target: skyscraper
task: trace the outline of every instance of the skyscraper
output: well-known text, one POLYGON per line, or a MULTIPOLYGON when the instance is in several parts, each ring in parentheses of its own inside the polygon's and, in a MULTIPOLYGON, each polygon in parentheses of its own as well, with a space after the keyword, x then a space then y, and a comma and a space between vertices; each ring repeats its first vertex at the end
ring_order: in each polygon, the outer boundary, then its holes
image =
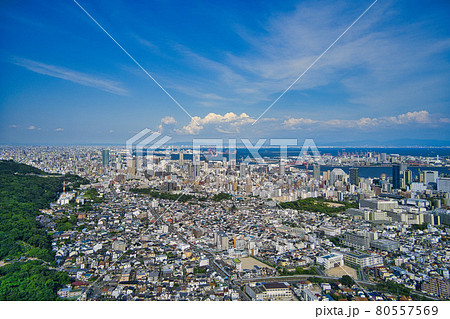
POLYGON ((245 163, 241 162, 240 167, 240 175, 241 177, 245 177, 247 173, 247 165, 245 163))
POLYGON ((408 169, 407 168, 404 172, 404 177, 405 183, 406 185, 410 185, 413 181, 413 178, 412 171, 408 169))
POLYGON ((281 176, 285 175, 285 164, 284 162, 280 160, 279 165, 279 172, 281 176))
POLYGON ((231 158, 229 159, 230 167, 232 170, 235 170, 236 166, 236 160, 235 158, 231 158))
POLYGON ((393 188, 395 189, 399 189, 400 187, 401 182, 400 179, 400 165, 398 164, 394 164, 393 167, 393 188))
POLYGON ((405 163, 401 163, 400 166, 400 171, 402 172, 406 171, 407 167, 407 164, 405 163))
POLYGON ((320 165, 318 164, 314 164, 313 167, 313 175, 315 180, 319 181, 320 179, 320 165))
POLYGON ((109 150, 104 149, 103 151, 102 149, 102 166, 104 167, 108 167, 109 165, 109 150))
POLYGON ((438 178, 438 172, 436 171, 423 171, 423 182, 426 186, 427 185, 430 183, 436 183, 438 178))
POLYGON ((342 169, 338 168, 335 168, 331 171, 330 176, 330 185, 334 185, 336 183, 334 182, 340 181, 342 182, 346 181, 346 180, 348 176, 342 169))
POLYGON ((179 157, 179 166, 182 167, 183 167, 184 163, 184 156, 183 152, 180 152, 179 157))
POLYGON ((358 172, 358 168, 355 168, 353 167, 349 169, 350 180, 350 184, 354 185, 358 185, 359 181, 358 172))
POLYGON ((132 157, 134 158, 129 159, 127 165, 127 173, 132 176, 136 175, 136 157, 132 157))

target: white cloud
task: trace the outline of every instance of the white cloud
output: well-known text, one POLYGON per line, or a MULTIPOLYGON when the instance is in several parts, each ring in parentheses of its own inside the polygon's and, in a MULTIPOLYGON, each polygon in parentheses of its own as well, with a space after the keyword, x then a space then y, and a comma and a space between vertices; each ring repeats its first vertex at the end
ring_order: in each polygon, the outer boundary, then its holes
POLYGON ((402 114, 397 117, 397 119, 398 123, 403 124, 414 122, 421 123, 430 123, 431 121, 430 116, 428 112, 423 110, 424 111, 412 112, 407 112, 406 114, 402 114))
POLYGON ((229 112, 224 115, 213 113, 209 113, 203 118, 196 116, 194 116, 190 123, 181 129, 177 129, 175 130, 178 134, 183 135, 196 135, 200 133, 206 126, 214 125, 214 129, 219 132, 226 133, 239 132, 239 127, 253 123, 254 119, 250 117, 245 113, 238 115, 232 112, 229 112))
POLYGON ((170 135, 170 131, 174 128, 177 123, 176 119, 174 117, 170 116, 165 116, 165 117, 161 119, 160 125, 158 127, 159 132, 162 133, 162 132, 169 133, 170 135))
POLYGON ((194 116, 190 123, 182 128, 183 129, 175 129, 175 132, 180 135, 197 135, 204 127, 198 124, 201 119, 200 117, 194 116))
POLYGON ((34 130, 37 128, 33 125, 31 125, 26 129, 30 130, 34 130))
POLYGON ((297 118, 289 118, 289 119, 284 121, 283 124, 287 127, 300 127, 304 125, 310 125, 318 122, 316 121, 311 119, 297 118))
POLYGON ((45 64, 43 63, 27 59, 19 58, 15 58, 13 61, 14 64, 21 66, 31 71, 41 74, 70 81, 82 85, 99 89, 111 93, 119 95, 127 95, 127 90, 121 87, 120 83, 113 81, 99 78, 88 74, 57 66, 45 64))
MULTIPOLYGON (((306 126, 318 125, 322 127, 360 128, 364 129, 368 128, 397 125, 418 124, 425 124, 434 123, 428 111, 423 110, 421 111, 409 112, 395 116, 375 118, 370 118, 366 117, 354 120, 342 120, 338 119, 324 120, 316 120, 301 118, 289 118, 283 122, 283 127, 290 129, 299 129, 306 126)), ((444 122, 442 118, 438 121, 444 122)))
POLYGON ((186 125, 181 128, 176 128, 172 131, 179 135, 188 135, 209 134, 213 132, 217 132, 227 134, 239 133, 260 134, 258 135, 271 134, 280 130, 284 130, 317 129, 325 131, 328 129, 346 129, 350 128, 362 130, 366 130, 384 127, 396 127, 412 125, 435 125, 450 122, 449 118, 439 118, 436 113, 434 116, 425 110, 402 113, 396 116, 374 117, 364 117, 357 119, 323 119, 299 118, 291 117, 286 119, 274 118, 261 119, 266 124, 258 126, 251 126, 255 118, 248 116, 245 112, 239 115, 232 112, 229 112, 223 115, 214 113, 209 113, 203 117, 196 116, 186 125))
POLYGON ((57 128, 55 131, 60 132, 65 130, 62 128, 57 128))
POLYGON ((171 124, 175 124, 178 122, 171 116, 167 116, 161 119, 161 123, 167 125, 171 124))

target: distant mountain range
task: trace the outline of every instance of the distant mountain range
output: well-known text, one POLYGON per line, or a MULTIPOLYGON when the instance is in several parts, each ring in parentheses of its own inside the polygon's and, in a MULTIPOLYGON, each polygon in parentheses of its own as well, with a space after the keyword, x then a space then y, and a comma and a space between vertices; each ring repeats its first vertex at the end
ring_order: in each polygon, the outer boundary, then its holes
MULTIPOLYGON (((369 140, 349 141, 329 142, 314 141, 318 147, 372 147, 395 148, 400 148, 404 147, 409 148, 413 147, 417 148, 428 147, 450 147, 450 140, 443 140, 421 139, 397 139, 393 140, 385 141, 369 140)), ((193 142, 175 142, 170 144, 175 146, 186 145, 191 145, 193 142)), ((237 140, 236 147, 244 147, 244 144, 237 140)), ((303 142, 300 138, 298 141, 298 147, 302 146, 303 142)), ((227 139, 224 139, 224 147, 227 147, 227 139)), ((262 147, 267 147, 270 141, 266 141, 266 145, 262 147)))
MULTIPOLYGON (((329 142, 324 142, 316 139, 315 142, 318 147, 372 147, 395 148, 409 148, 446 147, 450 147, 450 140, 417 139, 397 139, 393 140, 384 141, 370 140, 347 141, 329 142)), ((8 145, 25 146, 35 145, 48 146, 111 146, 126 146, 122 143, 84 143, 76 144, 72 143, 68 144, 59 143, 55 144, 36 144, 14 143, 8 145)), ((193 141, 184 141, 182 142, 173 142, 165 145, 180 146, 191 146, 193 141)), ((235 145, 239 148, 246 147, 238 138, 235 145)), ((228 138, 223 138, 223 146, 227 149, 228 138)), ((304 140, 298 139, 298 147, 302 146, 304 140)), ((262 147, 271 147, 269 144, 269 139, 267 139, 266 144, 262 147)), ((253 140, 250 139, 254 145, 257 139, 253 140)), ((277 145, 272 147, 278 147, 277 145)))
POLYGON ((317 143, 318 146, 333 146, 340 147, 344 146, 361 147, 388 147, 386 148, 395 147, 450 147, 450 140, 413 139, 395 139, 397 140, 381 141, 371 140, 355 141, 345 142, 323 143, 317 143))

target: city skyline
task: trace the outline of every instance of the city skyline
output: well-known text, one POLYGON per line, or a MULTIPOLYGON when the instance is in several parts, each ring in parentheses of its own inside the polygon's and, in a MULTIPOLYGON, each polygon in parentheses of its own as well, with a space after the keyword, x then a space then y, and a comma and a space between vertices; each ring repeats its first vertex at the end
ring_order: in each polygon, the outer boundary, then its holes
POLYGON ((174 142, 189 141, 189 137, 248 138, 286 137, 313 138, 319 146, 342 142, 372 141, 376 144, 403 140, 405 145, 445 145, 450 132, 449 97, 449 4, 443 1, 411 2, 378 1, 256 124, 252 124, 308 66, 374 2, 289 1, 282 4, 212 3, 195 2, 188 4, 176 1, 158 2, 146 5, 98 1, 94 3, 77 1, 191 115, 193 120, 173 101, 72 1, 53 3, 27 2, 3 4, 1 34, 2 93, 0 99, 0 144, 120 144, 145 127, 172 136, 174 142))
POLYGON ((198 158, 189 151, 176 149, 145 155, 128 151, 121 147, 78 146, 68 147, 22 146, 0 146, 0 159, 1 185, 2 211, 25 197, 29 206, 45 197, 42 207, 30 216, 19 209, 17 214, 4 214, 2 238, 1 263, 0 300, 126 300, 247 301, 251 300, 332 301, 395 301, 448 300, 450 291, 448 241, 450 218, 450 157, 436 154, 437 149, 418 153, 411 149, 402 154, 373 152, 335 152, 297 162, 297 156, 291 153, 282 161, 274 150, 262 161, 243 161, 233 157, 198 158), (36 255, 56 265, 51 274, 58 282, 48 288, 48 282, 28 273, 41 270, 36 255), (20 233, 25 220, 46 231, 28 230, 23 233, 24 241, 7 241, 20 233), (48 243, 41 250, 31 249, 40 239, 48 243), (24 242, 30 244, 25 251, 21 249, 24 242), (35 187, 46 182, 47 187, 35 187), (29 237, 30 231, 39 234, 29 237), (19 184, 26 186, 21 192, 19 184))
MULTIPOLYGON (((419 1, 373 0, 200 1, 160 0, 131 2, 123 0, 77 0, 55 1, 2 1, 0 5, 0 231, 0 299, 8 312, 17 311, 8 301, 81 301, 122 301, 88 307, 91 315, 127 316, 131 313, 163 312, 164 316, 188 317, 207 312, 216 317, 230 316, 230 309, 252 316, 279 317, 280 309, 308 317, 446 316, 450 308, 450 89, 450 0, 419 1), (225 303, 230 301, 294 301, 255 308, 253 303, 225 303), (163 301, 191 301, 169 312, 163 301)), ((49 315, 36 302, 25 310, 34 316, 49 315)))

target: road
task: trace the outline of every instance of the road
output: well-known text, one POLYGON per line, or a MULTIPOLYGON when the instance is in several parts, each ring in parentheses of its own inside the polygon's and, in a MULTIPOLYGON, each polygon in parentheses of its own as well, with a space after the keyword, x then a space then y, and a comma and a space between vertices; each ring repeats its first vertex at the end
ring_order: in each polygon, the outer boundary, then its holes
MULTIPOLYGON (((305 280, 308 278, 320 278, 324 279, 337 280, 341 278, 337 277, 330 276, 324 275, 326 276, 320 275, 293 275, 291 276, 283 276, 263 277, 259 277, 247 278, 242 280, 243 282, 254 281, 262 282, 269 281, 282 281, 286 282, 293 281, 298 281, 305 280)), ((373 286, 377 284, 369 281, 355 280, 356 283, 364 285, 369 285, 373 286)))

